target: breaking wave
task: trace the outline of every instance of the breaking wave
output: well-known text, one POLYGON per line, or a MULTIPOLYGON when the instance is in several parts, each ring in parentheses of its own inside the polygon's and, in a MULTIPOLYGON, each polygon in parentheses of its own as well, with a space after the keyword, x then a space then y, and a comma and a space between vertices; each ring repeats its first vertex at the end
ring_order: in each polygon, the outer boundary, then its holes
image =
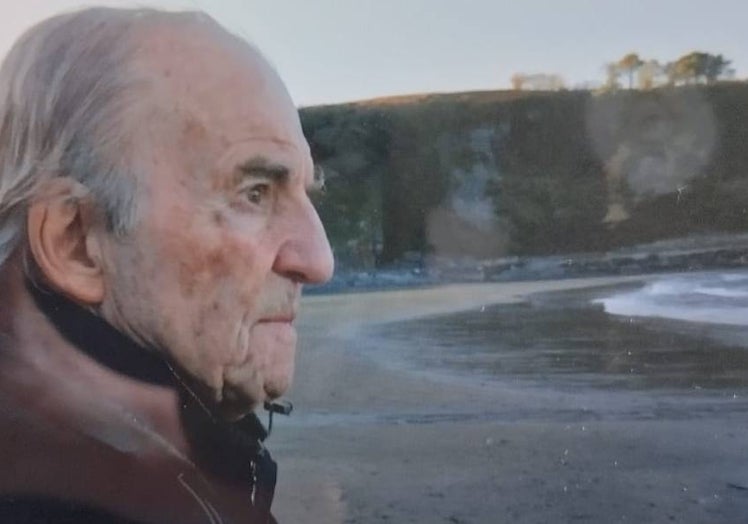
POLYGON ((642 288, 635 291, 618 293, 608 297, 596 299, 592 302, 602 304, 607 313, 616 315, 636 317, 655 317, 706 323, 736 325, 748 325, 748 272, 714 272, 712 273, 696 273, 665 277, 647 284, 642 288))

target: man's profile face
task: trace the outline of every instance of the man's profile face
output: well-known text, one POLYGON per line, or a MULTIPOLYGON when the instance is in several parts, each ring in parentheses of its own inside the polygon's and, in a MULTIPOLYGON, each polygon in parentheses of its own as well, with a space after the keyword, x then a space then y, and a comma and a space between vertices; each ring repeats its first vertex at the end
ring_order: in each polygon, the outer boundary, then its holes
POLYGON ((109 292, 102 309, 111 322, 140 341, 168 354, 189 386, 230 418, 241 416, 265 398, 280 396, 289 384, 293 373, 296 335, 293 325, 303 284, 323 282, 332 275, 332 256, 323 228, 307 194, 314 181, 311 157, 294 108, 279 78, 253 50, 210 34, 186 34, 184 29, 164 29, 146 40, 142 66, 155 75, 153 101, 166 110, 155 114, 144 131, 153 145, 146 158, 138 227, 128 239, 108 242, 109 292))

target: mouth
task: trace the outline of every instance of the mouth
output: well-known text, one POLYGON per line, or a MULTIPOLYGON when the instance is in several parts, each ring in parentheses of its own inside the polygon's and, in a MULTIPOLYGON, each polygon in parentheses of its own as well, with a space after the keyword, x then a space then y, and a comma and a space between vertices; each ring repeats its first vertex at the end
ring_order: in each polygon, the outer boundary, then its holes
POLYGON ((292 324, 295 320, 295 314, 280 314, 268 317, 264 317, 258 320, 257 324, 281 323, 288 324, 292 324))

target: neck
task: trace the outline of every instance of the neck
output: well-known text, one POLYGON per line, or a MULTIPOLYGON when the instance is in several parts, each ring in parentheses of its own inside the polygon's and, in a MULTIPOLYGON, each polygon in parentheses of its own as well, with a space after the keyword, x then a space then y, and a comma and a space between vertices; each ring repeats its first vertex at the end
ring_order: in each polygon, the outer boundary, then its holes
POLYGON ((81 352, 99 364, 117 373, 141 382, 175 388, 175 379, 168 366, 160 355, 140 346, 115 329, 104 320, 64 297, 41 288, 26 280, 26 289, 33 299, 35 304, 62 337, 81 352))
POLYGON ((0 288, 4 292, 0 310, 0 401, 8 403, 43 420, 59 420, 71 431, 99 438, 136 421, 147 430, 163 435, 178 448, 186 448, 179 421, 178 395, 169 383, 168 368, 153 355, 132 343, 82 308, 59 296, 39 289, 28 283, 18 260, 12 260, 0 269, 0 288))

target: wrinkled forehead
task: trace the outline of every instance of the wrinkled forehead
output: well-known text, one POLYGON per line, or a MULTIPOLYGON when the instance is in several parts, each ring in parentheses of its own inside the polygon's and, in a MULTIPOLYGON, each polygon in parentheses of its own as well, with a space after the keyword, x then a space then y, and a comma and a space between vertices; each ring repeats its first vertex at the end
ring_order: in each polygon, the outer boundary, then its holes
POLYGON ((153 94, 162 110, 171 116, 177 125, 184 126, 185 120, 211 134, 210 138, 230 147, 234 142, 265 140, 283 145, 284 149, 297 148, 299 154, 308 156, 308 146, 304 138, 297 111, 281 79, 261 54, 246 42, 225 31, 215 23, 207 22, 202 24, 168 25, 147 32, 142 37, 136 59, 136 67, 141 68, 151 80, 153 94))

